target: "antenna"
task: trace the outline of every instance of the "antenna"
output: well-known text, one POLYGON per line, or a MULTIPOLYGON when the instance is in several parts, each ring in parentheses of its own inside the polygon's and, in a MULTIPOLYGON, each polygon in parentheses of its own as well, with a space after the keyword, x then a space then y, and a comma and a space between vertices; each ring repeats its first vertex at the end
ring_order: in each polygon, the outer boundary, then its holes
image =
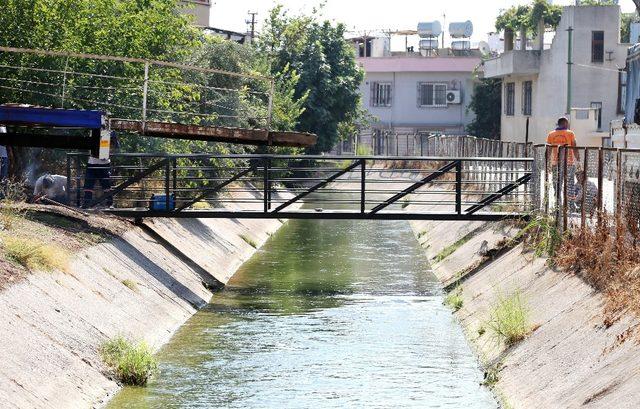
MULTIPOLYGON (((442 33, 442 45, 441 47, 443 50, 445 46, 444 41, 445 41, 444 28, 443 28, 442 33)), ((446 14, 443 10, 442 18, 443 16, 443 27, 445 27, 446 27, 446 14)))

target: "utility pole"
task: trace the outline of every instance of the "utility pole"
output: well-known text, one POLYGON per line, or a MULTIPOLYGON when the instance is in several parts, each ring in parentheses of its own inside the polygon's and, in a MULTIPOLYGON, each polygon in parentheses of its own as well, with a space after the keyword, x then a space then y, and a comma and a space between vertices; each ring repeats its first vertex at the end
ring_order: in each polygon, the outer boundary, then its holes
POLYGON ((253 43, 253 40, 255 36, 255 29, 257 12, 254 12, 248 11, 250 18, 245 21, 248 26, 249 24, 249 28, 248 33, 250 37, 250 43, 253 43))
POLYGON ((569 115, 571 114, 572 97, 572 67, 573 63, 572 58, 572 48, 573 32, 574 30, 571 25, 567 30, 568 34, 568 49, 567 72, 567 99, 566 114, 569 115))

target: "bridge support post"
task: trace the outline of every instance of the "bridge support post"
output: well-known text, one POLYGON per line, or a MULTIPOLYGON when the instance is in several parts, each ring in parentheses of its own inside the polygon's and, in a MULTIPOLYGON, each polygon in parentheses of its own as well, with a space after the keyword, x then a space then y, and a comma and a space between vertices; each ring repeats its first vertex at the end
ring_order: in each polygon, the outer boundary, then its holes
POLYGON ((365 213, 365 209, 366 181, 365 177, 366 171, 366 160, 364 159, 360 159, 361 173, 361 182, 360 203, 360 207, 361 207, 360 211, 363 215, 365 213))
POLYGON ((456 180, 455 184, 456 194, 456 208, 455 210, 457 214, 462 214, 462 161, 456 161, 455 170, 456 180))

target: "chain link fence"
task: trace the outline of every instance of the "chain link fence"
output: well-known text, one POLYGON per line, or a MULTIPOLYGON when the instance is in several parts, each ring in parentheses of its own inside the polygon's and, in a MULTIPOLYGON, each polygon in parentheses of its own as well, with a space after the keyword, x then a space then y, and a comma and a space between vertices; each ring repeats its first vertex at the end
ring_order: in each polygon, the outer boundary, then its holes
POLYGON ((562 231, 569 229, 592 229, 605 224, 617 226, 617 233, 629 234, 637 232, 640 218, 640 150, 590 147, 576 147, 537 145, 533 147, 534 169, 532 188, 534 206, 537 210, 554 218, 557 227, 562 231))

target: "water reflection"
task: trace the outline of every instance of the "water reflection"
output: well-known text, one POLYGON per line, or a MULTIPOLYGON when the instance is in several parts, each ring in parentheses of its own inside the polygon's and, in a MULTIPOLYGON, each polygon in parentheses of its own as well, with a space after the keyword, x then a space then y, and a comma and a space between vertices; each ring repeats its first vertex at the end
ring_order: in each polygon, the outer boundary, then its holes
POLYGON ((243 266, 228 288, 215 296, 211 304, 191 319, 159 354, 162 373, 145 389, 127 388, 111 402, 111 407, 147 408, 164 407, 204 408, 219 407, 249 408, 386 407, 413 407, 492 408, 497 407, 488 392, 479 386, 480 372, 458 326, 453 322, 450 312, 442 306, 442 297, 424 256, 406 222, 292 221, 273 237, 264 249, 243 266))

